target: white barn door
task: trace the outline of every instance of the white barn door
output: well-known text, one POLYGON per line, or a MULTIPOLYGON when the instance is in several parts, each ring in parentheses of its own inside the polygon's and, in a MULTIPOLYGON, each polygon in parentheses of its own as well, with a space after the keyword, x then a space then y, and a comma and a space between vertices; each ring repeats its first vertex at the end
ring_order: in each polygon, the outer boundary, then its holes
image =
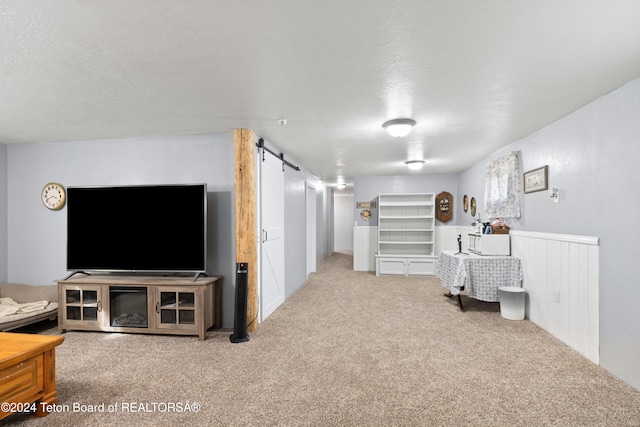
POLYGON ((260 321, 263 321, 283 303, 285 298, 284 282, 285 278, 284 257, 284 174, 282 161, 276 157, 262 150, 261 175, 261 223, 262 227, 260 239, 261 245, 260 321))

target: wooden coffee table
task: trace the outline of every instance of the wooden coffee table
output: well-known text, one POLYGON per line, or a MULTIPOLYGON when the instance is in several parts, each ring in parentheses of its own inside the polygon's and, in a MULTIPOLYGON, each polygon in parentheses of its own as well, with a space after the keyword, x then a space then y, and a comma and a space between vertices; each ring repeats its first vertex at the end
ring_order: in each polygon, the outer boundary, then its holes
POLYGON ((65 338, 61 336, 54 336, 0 332, 0 419, 4 418, 15 412, 31 412, 40 417, 47 415, 49 411, 47 407, 57 402, 57 396, 55 372, 55 347, 61 344, 65 338))

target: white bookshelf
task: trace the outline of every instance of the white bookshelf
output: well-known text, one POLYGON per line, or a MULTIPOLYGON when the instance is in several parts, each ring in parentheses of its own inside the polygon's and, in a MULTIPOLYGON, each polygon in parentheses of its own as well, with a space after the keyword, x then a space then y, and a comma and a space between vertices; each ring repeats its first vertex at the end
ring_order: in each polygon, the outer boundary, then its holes
POLYGON ((380 194, 378 201, 378 245, 376 257, 376 275, 388 274, 395 275, 433 275, 435 271, 435 195, 431 193, 396 193, 394 194, 380 194))

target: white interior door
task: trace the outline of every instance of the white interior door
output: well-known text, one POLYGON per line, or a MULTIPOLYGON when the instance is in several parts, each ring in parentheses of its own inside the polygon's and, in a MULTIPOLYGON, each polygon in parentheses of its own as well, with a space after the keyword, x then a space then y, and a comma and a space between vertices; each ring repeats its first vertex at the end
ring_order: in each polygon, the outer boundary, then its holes
POLYGON ((306 278, 312 273, 316 271, 316 205, 317 207, 316 200, 317 195, 316 188, 307 182, 306 189, 306 269, 306 278))
POLYGON ((261 256, 260 317, 261 321, 267 318, 277 307, 283 303, 285 298, 284 237, 284 174, 282 161, 269 153, 263 153, 263 160, 261 164, 261 222, 262 226, 261 235, 261 256))
POLYGON ((334 215, 334 244, 333 251, 348 254, 353 254, 354 244, 353 236, 354 218, 354 198, 353 194, 336 194, 333 199, 334 215))

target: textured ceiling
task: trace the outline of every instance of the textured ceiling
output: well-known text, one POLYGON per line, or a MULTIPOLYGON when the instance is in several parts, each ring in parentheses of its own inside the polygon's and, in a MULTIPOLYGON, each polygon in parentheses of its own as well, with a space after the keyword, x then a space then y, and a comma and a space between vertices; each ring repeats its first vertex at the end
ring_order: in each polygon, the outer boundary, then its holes
POLYGON ((219 0, 215 1, 125 0, 80 1, 0 0, 0 143, 45 142, 229 132, 234 128, 250 128, 329 184, 363 175, 408 175, 403 161, 420 158, 427 162, 419 174, 459 172, 494 151, 554 121, 640 75, 640 2, 636 0, 444 1, 355 1, 219 0), (384 121, 401 117, 418 121, 410 136, 394 139, 380 127, 384 121))

